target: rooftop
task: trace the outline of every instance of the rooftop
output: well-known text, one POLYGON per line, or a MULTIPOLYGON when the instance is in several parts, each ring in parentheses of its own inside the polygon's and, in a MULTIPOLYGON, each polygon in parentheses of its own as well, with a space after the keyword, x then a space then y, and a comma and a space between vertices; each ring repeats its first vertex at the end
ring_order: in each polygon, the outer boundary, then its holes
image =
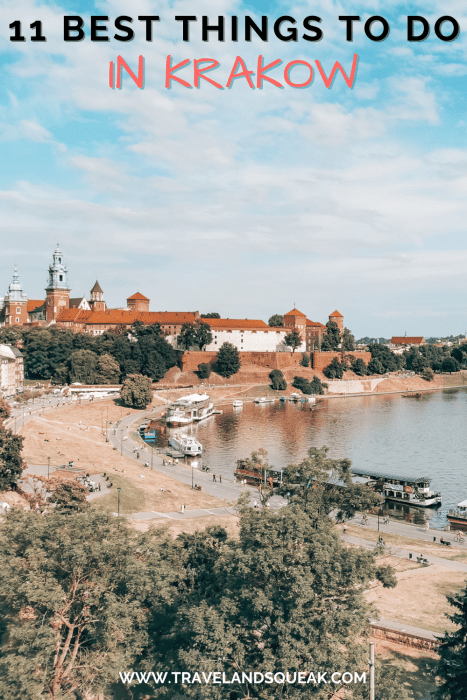
POLYGON ((149 298, 145 297, 145 296, 138 292, 127 298, 127 301, 132 300, 140 300, 149 301, 149 298))

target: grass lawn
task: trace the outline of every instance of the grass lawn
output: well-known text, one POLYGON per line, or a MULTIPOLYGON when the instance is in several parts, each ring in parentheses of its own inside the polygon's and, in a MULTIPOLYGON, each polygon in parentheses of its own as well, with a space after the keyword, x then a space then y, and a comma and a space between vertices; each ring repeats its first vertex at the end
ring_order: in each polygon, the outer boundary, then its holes
POLYGON ((117 488, 121 487, 120 496, 120 513, 124 515, 145 511, 147 498, 144 490, 135 486, 132 480, 119 475, 111 474, 110 479, 113 485, 107 494, 91 502, 92 508, 103 511, 117 512, 117 488))

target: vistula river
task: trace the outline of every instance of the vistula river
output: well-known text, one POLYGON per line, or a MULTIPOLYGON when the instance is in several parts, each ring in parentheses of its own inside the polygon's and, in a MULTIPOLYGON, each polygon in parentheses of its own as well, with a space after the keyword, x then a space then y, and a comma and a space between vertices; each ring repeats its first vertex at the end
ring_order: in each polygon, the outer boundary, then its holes
MULTIPOLYGON (((309 446, 329 447, 329 456, 336 458, 350 458, 354 466, 402 476, 426 476, 432 478, 431 489, 441 492, 443 500, 441 508, 411 509, 429 517, 432 526, 441 527, 446 523, 445 516, 448 509, 467 497, 467 387, 423 394, 421 398, 402 398, 400 394, 352 397, 319 401, 311 411, 307 404, 283 402, 262 405, 245 403, 241 410, 223 406, 223 414, 214 416, 187 429, 203 446, 203 464, 209 465, 212 471, 227 479, 232 479, 237 459, 249 456, 252 451, 261 447, 267 449, 269 464, 278 470, 289 464, 297 463, 306 457, 309 446)), ((161 428, 157 433, 157 447, 167 444, 168 436, 178 430, 161 428)))

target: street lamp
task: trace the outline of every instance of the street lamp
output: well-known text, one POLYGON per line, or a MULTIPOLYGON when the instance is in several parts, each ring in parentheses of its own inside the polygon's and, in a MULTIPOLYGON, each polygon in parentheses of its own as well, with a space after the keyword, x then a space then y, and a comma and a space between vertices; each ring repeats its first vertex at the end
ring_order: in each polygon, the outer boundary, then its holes
POLYGON ((378 507, 378 514, 377 512, 378 518, 378 533, 380 529, 380 515, 383 515, 382 508, 380 507, 378 507))
POLYGON ((49 480, 50 464, 50 459, 52 458, 48 457, 47 456, 48 464, 48 477, 47 477, 49 480))
POLYGON ((118 487, 117 490, 117 504, 118 516, 119 518, 120 502, 120 495, 121 487, 118 487))

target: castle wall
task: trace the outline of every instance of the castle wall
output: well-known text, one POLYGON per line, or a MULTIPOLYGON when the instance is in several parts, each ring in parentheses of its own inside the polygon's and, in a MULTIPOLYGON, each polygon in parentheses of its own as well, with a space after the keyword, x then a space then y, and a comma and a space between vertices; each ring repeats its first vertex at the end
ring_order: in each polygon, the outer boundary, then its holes
POLYGON ((314 351, 312 354, 312 368, 318 371, 321 371, 329 365, 335 357, 342 363, 343 358, 350 366, 354 359, 362 359, 367 366, 371 359, 371 353, 362 351, 346 351, 348 352, 332 351, 324 352, 314 351))
MULTIPOLYGON (((271 369, 282 369, 294 366, 299 366, 302 359, 302 352, 296 351, 295 353, 289 352, 239 352, 240 361, 242 365, 254 365, 271 369)), ((199 364, 204 363, 214 365, 217 353, 217 351, 186 351, 181 355, 180 362, 182 371, 197 371, 199 364)))

